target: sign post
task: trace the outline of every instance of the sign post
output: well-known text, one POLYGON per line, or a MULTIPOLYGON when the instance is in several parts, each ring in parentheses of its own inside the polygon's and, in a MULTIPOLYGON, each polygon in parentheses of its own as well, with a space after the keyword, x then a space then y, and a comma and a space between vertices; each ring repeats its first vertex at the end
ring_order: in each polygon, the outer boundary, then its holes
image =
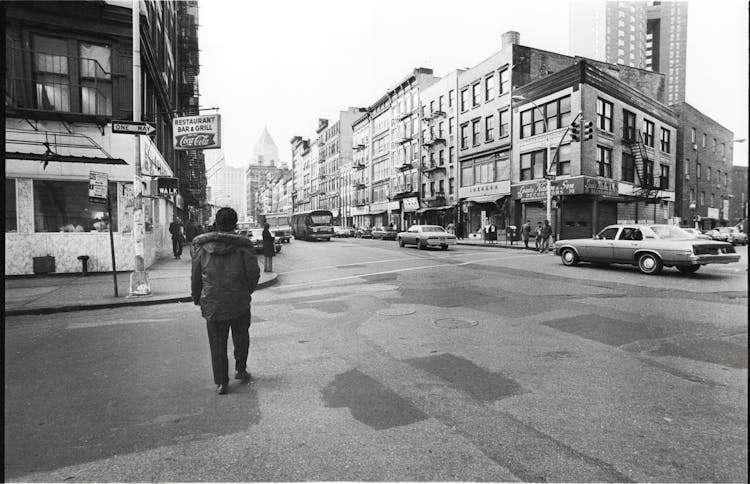
POLYGON ((116 265, 112 225, 113 221, 111 210, 111 199, 108 190, 108 178, 107 174, 102 172, 90 171, 89 194, 89 201, 93 203, 106 204, 107 206, 109 234, 114 284, 114 291, 115 297, 119 297, 116 272, 116 265))

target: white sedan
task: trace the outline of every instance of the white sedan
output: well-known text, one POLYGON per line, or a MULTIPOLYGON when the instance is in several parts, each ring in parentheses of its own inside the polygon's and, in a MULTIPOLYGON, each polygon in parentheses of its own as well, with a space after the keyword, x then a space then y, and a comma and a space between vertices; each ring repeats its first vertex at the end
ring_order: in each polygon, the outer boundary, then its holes
POLYGON ((398 233, 397 238, 400 247, 404 247, 407 243, 415 245, 420 249, 424 249, 428 247, 435 247, 439 246, 442 250, 447 250, 449 245, 457 245, 456 237, 452 234, 448 233, 443 227, 435 225, 413 225, 405 231, 398 233))

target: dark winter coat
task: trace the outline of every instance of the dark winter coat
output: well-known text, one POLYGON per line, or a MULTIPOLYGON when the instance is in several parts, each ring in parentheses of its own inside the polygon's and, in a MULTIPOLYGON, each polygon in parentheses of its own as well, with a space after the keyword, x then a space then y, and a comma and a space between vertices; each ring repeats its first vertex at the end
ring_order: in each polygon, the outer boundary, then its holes
POLYGON ((181 223, 176 222, 172 222, 169 227, 169 231, 172 237, 172 239, 181 239, 183 236, 183 227, 181 223))
POLYGON ((550 225, 544 225, 542 228, 541 235, 543 238, 547 238, 551 236, 552 230, 552 229, 550 225))
POLYGON ((202 315, 209 321, 222 321, 250 315, 251 296, 257 285, 260 275, 260 270, 252 243, 248 238, 228 233, 214 232, 197 236, 193 242, 194 249, 192 259, 191 292, 194 303, 201 306, 202 315))
POLYGON ((263 236, 263 255, 266 257, 273 257, 275 254, 275 249, 274 238, 268 229, 264 229, 262 234, 263 236))

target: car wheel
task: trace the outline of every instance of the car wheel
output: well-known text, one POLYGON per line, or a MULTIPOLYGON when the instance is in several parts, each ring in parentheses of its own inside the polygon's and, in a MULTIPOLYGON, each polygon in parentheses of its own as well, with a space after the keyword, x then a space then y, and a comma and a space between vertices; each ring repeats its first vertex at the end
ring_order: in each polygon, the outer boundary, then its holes
POLYGON ((561 253, 561 257, 562 263, 566 266, 573 266, 578 264, 579 258, 577 254, 573 249, 569 248, 564 248, 561 253))
POLYGON ((700 267, 700 265, 692 265, 688 266, 677 266, 678 271, 683 274, 691 274, 697 272, 700 267))
POLYGON ((448 245, 441 245, 441 249, 445 251, 446 250, 448 249, 448 245))
POLYGON ((426 241, 419 239, 417 242, 418 248, 421 250, 423 250, 427 248, 427 244, 426 241))
POLYGON ((641 271, 645 274, 652 275, 656 275, 662 270, 663 266, 661 259, 657 256, 651 253, 646 253, 639 256, 638 261, 638 266, 641 271))
POLYGON ((398 241, 400 247, 404 247, 405 245, 405 243, 403 239, 399 238, 398 241))

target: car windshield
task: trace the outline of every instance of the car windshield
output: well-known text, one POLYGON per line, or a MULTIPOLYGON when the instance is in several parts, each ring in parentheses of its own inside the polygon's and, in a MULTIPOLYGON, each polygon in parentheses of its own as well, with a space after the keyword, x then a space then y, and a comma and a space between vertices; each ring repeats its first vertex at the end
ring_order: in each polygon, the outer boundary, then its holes
POLYGON ((445 230, 440 226, 426 225, 422 227, 421 231, 426 232, 445 232, 445 230))
POLYGON ((653 225, 649 226, 660 239, 680 239, 693 238, 693 236, 685 231, 681 228, 676 226, 670 225, 653 225))
POLYGON ((733 231, 733 229, 729 227, 721 227, 723 228, 718 228, 718 231, 722 233, 732 233, 733 231))

